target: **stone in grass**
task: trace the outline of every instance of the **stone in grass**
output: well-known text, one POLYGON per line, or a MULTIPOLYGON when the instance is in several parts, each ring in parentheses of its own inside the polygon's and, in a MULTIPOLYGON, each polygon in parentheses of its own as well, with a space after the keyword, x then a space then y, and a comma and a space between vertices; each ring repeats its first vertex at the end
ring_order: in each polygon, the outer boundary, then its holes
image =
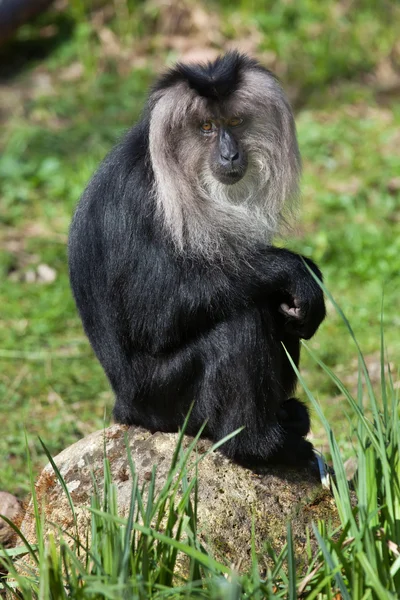
MULTIPOLYGON (((16 535, 13 529, 1 516, 5 516, 13 523, 18 526, 21 522, 24 515, 22 507, 18 499, 13 495, 4 491, 0 491, 0 548, 4 548, 7 549, 13 547, 16 541, 16 535)), ((0 563, 0 581, 7 576, 7 570, 6 566, 0 563)), ((0 588, 0 598, 5 597, 4 592, 0 588)))
MULTIPOLYGON (((318 475, 313 471, 300 471, 278 468, 266 468, 257 473, 233 463, 217 451, 206 455, 198 464, 198 534, 202 542, 217 559, 245 571, 251 564, 251 533, 253 518, 255 526, 255 546, 260 558, 260 568, 263 572, 268 564, 264 544, 269 541, 279 553, 286 540, 287 521, 292 520, 294 542, 299 565, 305 558, 306 531, 311 522, 320 519, 338 524, 338 515, 330 492, 322 488, 318 475)), ((93 490, 92 472, 102 489, 104 447, 110 462, 113 480, 117 486, 120 516, 126 516, 129 509, 132 482, 125 442, 126 437, 141 485, 150 479, 153 465, 157 465, 156 495, 166 480, 177 441, 177 434, 151 433, 140 428, 114 425, 102 431, 97 431, 67 448, 55 458, 55 462, 65 481, 74 503, 81 539, 85 539, 90 521, 88 508, 93 490)), ((68 501, 50 465, 47 465, 39 477, 36 486, 39 506, 45 505, 47 531, 55 530, 54 523, 72 536, 77 535, 68 501)), ((31 543, 35 542, 35 523, 32 508, 28 507, 22 526, 22 531, 31 543)), ((197 445, 197 454, 204 454, 210 447, 210 442, 201 439, 197 445)), ((196 460, 196 453, 192 453, 189 466, 196 460)), ((193 438, 184 437, 185 448, 193 438)))
MULTIPOLYGON (((23 511, 20 502, 16 497, 9 493, 4 491, 0 491, 0 515, 3 515, 17 525, 21 522, 23 515, 23 511)), ((9 548, 14 544, 15 538, 15 533, 11 526, 6 521, 0 517, 0 545, 9 548)))

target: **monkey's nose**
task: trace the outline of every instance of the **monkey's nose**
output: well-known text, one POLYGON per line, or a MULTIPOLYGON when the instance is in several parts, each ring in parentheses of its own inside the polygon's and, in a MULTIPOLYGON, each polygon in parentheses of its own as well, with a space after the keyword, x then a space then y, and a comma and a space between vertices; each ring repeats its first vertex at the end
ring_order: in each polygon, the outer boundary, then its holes
POLYGON ((231 162, 232 164, 235 161, 239 159, 239 152, 237 152, 233 155, 227 156, 222 156, 222 158, 226 160, 231 162))
POLYGON ((221 153, 221 158, 223 162, 227 162, 231 164, 231 165, 236 161, 239 159, 239 152, 236 152, 236 153, 228 155, 227 156, 221 153))
POLYGON ((219 143, 220 161, 222 165, 227 166, 232 166, 234 162, 239 161, 240 155, 238 145, 235 139, 230 133, 222 128, 219 135, 219 143))

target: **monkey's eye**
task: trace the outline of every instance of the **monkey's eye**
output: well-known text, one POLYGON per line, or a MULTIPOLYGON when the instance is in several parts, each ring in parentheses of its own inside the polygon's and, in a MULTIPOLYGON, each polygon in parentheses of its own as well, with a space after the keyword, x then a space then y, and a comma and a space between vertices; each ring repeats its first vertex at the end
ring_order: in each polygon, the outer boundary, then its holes
POLYGON ((228 121, 228 125, 231 127, 236 127, 242 124, 243 123, 243 119, 239 117, 233 117, 228 121))
POLYGON ((207 133, 209 133, 215 130, 215 124, 211 121, 206 121, 201 124, 201 128, 202 132, 207 133))

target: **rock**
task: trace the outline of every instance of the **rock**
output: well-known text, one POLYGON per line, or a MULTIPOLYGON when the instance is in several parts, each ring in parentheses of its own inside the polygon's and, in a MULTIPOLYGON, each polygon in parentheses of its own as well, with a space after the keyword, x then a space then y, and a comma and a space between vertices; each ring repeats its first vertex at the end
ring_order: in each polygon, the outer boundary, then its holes
MULTIPOLYGON (((23 511, 20 503, 16 497, 9 493, 4 491, 0 491, 0 515, 3 515, 15 524, 19 525, 22 519, 23 511)), ((15 535, 14 531, 6 521, 0 518, 0 544, 7 548, 12 546, 15 539, 15 535)))
POLYGON ((50 283, 54 282, 57 276, 57 274, 56 270, 46 264, 39 264, 37 268, 37 281, 40 283, 50 283))
POLYGON ((346 475, 347 481, 351 482, 354 478, 358 468, 358 462, 357 457, 353 456, 351 457, 345 461, 344 466, 345 473, 346 475))
MULTIPOLYGON (((339 523, 333 499, 329 491, 322 489, 318 476, 313 472, 269 468, 257 473, 233 463, 217 451, 204 456, 198 466, 198 532, 202 541, 216 557, 245 568, 250 565, 251 533, 253 517, 255 521, 255 543, 257 551, 262 552, 265 541, 270 541, 278 552, 286 541, 286 523, 291 518, 295 545, 299 557, 304 556, 307 526, 313 520, 323 519, 339 523)), ((110 463, 113 479, 117 486, 119 513, 126 517, 129 506, 132 482, 125 443, 126 436, 139 479, 139 486, 149 480, 153 464, 157 464, 156 493, 164 483, 168 472, 177 440, 177 434, 151 433, 140 428, 114 425, 105 430, 96 432, 77 442, 62 452, 55 458, 55 462, 65 481, 74 503, 80 535, 85 536, 90 519, 89 506, 93 487, 91 470, 102 488, 104 446, 110 463)), ((70 508, 66 497, 50 465, 47 465, 39 477, 36 488, 39 507, 44 501, 48 532, 54 523, 73 536, 75 532, 70 508)), ((35 542, 35 524, 32 509, 28 507, 21 529, 31 543, 35 542)), ((201 439, 197 445, 197 454, 204 454, 210 447, 210 442, 201 439)), ((266 568, 266 557, 260 556, 260 569, 266 568)), ((187 447, 191 438, 187 437, 184 443, 187 447)), ((191 461, 192 465, 197 455, 193 453, 191 461)))

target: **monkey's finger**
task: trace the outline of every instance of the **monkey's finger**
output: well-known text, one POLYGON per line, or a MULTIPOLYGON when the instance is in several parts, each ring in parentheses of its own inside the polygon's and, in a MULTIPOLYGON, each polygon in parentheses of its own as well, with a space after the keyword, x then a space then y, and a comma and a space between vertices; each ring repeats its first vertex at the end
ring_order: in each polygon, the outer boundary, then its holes
POLYGON ((292 307, 285 303, 281 303, 283 304, 280 304, 279 311, 283 314, 292 318, 299 319, 301 316, 301 312, 300 308, 294 306, 292 307))

